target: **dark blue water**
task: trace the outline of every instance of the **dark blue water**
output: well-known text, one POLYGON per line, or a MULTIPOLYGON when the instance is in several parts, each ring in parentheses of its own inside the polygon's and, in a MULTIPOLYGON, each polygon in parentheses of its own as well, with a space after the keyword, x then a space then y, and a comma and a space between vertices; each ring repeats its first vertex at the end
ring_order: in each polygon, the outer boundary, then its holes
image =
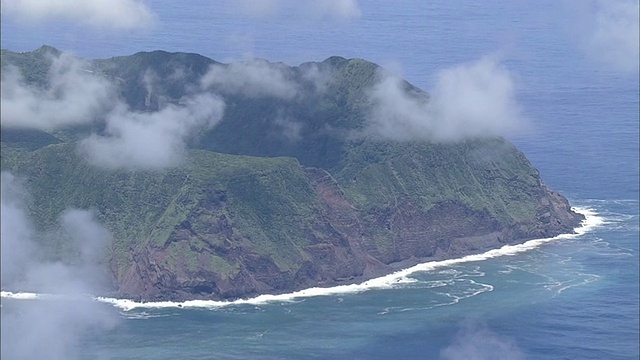
POLYGON ((195 309, 174 308, 122 310, 106 305, 120 321, 112 330, 96 330, 81 338, 84 358, 146 359, 317 358, 356 359, 418 358, 423 359, 521 359, 637 359, 639 331, 638 169, 639 107, 638 74, 601 63, 584 49, 581 34, 589 23, 591 6, 577 12, 576 3, 549 1, 428 2, 400 1, 385 3, 361 2, 362 18, 344 22, 309 20, 292 13, 260 20, 242 17, 222 5, 204 1, 148 1, 160 19, 155 28, 136 33, 89 31, 57 22, 26 26, 2 15, 2 47, 24 52, 45 43, 91 58, 106 57, 156 49, 197 52, 222 61, 242 58, 248 54, 295 65, 308 60, 321 60, 331 55, 365 58, 389 67, 426 91, 433 85, 436 71, 461 63, 472 62, 485 55, 498 55, 517 81, 518 99, 531 129, 511 138, 541 172, 546 183, 568 196, 574 205, 592 209, 604 222, 594 230, 579 237, 551 242, 524 253, 455 265, 409 275, 409 282, 363 292, 304 298, 293 301, 195 309))

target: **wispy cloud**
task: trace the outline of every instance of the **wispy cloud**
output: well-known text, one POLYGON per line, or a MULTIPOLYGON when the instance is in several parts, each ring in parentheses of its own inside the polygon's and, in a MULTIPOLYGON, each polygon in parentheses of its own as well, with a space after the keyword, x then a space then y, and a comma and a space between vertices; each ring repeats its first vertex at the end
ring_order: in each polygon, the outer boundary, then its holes
POLYGON ((187 142, 200 131, 212 129, 221 120, 224 110, 224 102, 212 94, 204 93, 188 98, 180 105, 169 104, 164 108, 156 112, 133 112, 123 105, 106 116, 106 127, 104 135, 94 134, 80 142, 79 148, 81 153, 86 156, 91 163, 97 166, 109 169, 132 169, 155 170, 178 165, 183 160, 186 150, 187 142))
POLYGON ((306 82, 311 85, 313 91, 318 93, 322 93, 326 91, 329 84, 331 80, 333 75, 331 69, 325 68, 321 68, 315 63, 307 63, 298 68, 300 72, 302 80, 306 82))
POLYGON ((357 0, 242 0, 234 4, 245 14, 254 17, 265 17, 274 16, 286 11, 292 13, 310 18, 330 18, 340 20, 345 20, 357 18, 361 15, 361 10, 357 0))
POLYGON ((201 86, 205 89, 214 87, 222 92, 234 94, 241 94, 248 97, 274 97, 284 99, 290 99, 296 96, 298 89, 296 83, 287 77, 282 67, 257 58, 249 61, 233 63, 228 65, 222 65, 216 64, 212 65, 207 73, 203 77, 201 81, 201 86))
POLYGON ((415 140, 454 141, 466 138, 499 135, 509 135, 521 129, 525 125, 520 107, 516 99, 516 91, 513 76, 495 57, 485 57, 474 63, 459 65, 439 72, 436 77, 436 83, 429 96, 411 87, 397 76, 384 72, 380 73, 380 80, 370 93, 370 100, 372 104, 370 133, 385 139, 405 141, 415 140))
POLYGON ((58 56, 51 55, 52 64, 48 73, 48 87, 37 87, 26 84, 20 71, 11 65, 2 70, 1 91, 1 119, 3 127, 24 128, 30 128, 42 130, 52 130, 67 126, 89 123, 106 111, 113 103, 115 96, 115 88, 107 79, 93 74, 88 64, 68 53, 63 53, 58 56))
MULTIPOLYGON (((104 76, 91 72, 89 64, 66 53, 53 57, 47 79, 48 85, 44 87, 26 84, 17 68, 11 67, 2 72, 2 90, 1 97, 2 127, 34 129, 52 131, 76 125, 100 122, 106 124, 103 134, 93 134, 79 143, 80 152, 94 165, 110 169, 159 169, 179 165, 185 154, 187 143, 201 130, 209 130, 222 119, 225 103, 213 94, 204 92, 182 99, 179 104, 162 104, 160 110, 153 112, 133 112, 117 95, 117 87, 104 76)), ((154 72, 148 71, 140 77, 149 98, 161 80, 154 72)), ((174 78, 180 74, 174 73, 169 76, 174 78)))
POLYGON ((54 20, 61 20, 70 21, 87 27, 103 29, 122 30, 129 30, 146 28, 152 25, 155 20, 155 15, 149 7, 143 1, 137 0, 49 0, 45 1, 37 0, 2 0, 2 11, 9 16, 14 16, 24 20, 36 22, 54 20))
POLYGON ((24 277, 26 264, 30 262, 35 249, 32 243, 33 233, 31 225, 27 220, 27 215, 23 205, 23 200, 27 194, 20 181, 8 172, 1 172, 1 192, 0 196, 1 204, 1 220, 0 224, 1 234, 0 240, 1 248, 0 252, 2 267, 0 274, 1 282, 3 286, 11 285, 14 282, 24 277))
POLYGON ((278 114, 274 120, 274 124, 278 127, 282 136, 290 141, 295 142, 300 141, 303 139, 302 135, 303 123, 294 120, 294 119, 278 114))
POLYGON ((444 360, 525 360, 526 356, 513 340, 508 338, 503 337, 490 330, 486 325, 469 321, 464 324, 450 345, 441 351, 440 358, 444 360))
POLYGON ((73 264, 45 260, 36 237, 42 238, 44 242, 51 241, 49 234, 36 234, 32 227, 24 202, 27 193, 19 180, 9 172, 2 172, 1 223, 2 236, 0 240, 2 259, 2 290, 25 291, 54 294, 59 298, 34 301, 22 304, 3 304, 1 343, 1 358, 6 359, 78 359, 80 339, 90 330, 106 330, 116 325, 117 319, 109 309, 91 300, 81 298, 82 294, 94 293, 100 289, 95 285, 105 278, 99 276, 99 264, 104 254, 103 250, 110 240, 110 234, 95 218, 93 212, 71 208, 62 214, 58 233, 78 251, 73 264))
POLYGON ((316 8, 312 10, 321 14, 330 16, 335 18, 342 19, 347 19, 356 18, 361 15, 361 11, 357 0, 320 0, 318 1, 312 1, 316 8))
POLYGON ((636 0, 600 0, 597 4, 592 32, 587 42, 590 53, 601 61, 617 69, 627 72, 637 72, 639 64, 640 31, 639 26, 640 20, 640 2, 636 0))

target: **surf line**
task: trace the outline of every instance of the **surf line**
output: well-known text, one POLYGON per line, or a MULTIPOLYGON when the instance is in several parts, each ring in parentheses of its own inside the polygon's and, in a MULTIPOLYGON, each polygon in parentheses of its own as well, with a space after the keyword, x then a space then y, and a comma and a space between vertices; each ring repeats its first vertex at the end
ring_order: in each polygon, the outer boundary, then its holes
MULTIPOLYGON (((604 224, 604 220, 592 208, 574 207, 572 210, 585 216, 580 226, 574 229, 574 233, 568 234, 561 234, 555 237, 530 240, 520 244, 508 245, 482 253, 469 255, 459 258, 426 262, 386 275, 368 280, 361 283, 328 287, 314 287, 283 294, 266 294, 246 299, 240 299, 229 301, 203 300, 190 300, 182 302, 165 301, 153 302, 137 302, 133 300, 104 297, 90 297, 96 301, 112 305, 124 311, 129 311, 142 308, 152 309, 173 308, 197 308, 212 309, 236 305, 258 305, 275 302, 292 302, 303 298, 358 293, 376 289, 389 289, 400 283, 408 283, 416 281, 408 276, 415 273, 432 271, 438 268, 464 263, 481 261, 504 256, 513 256, 537 248, 546 243, 559 240, 576 238, 587 233, 604 224)), ((48 298, 56 298, 56 295, 23 292, 0 291, 1 298, 24 300, 48 298)))

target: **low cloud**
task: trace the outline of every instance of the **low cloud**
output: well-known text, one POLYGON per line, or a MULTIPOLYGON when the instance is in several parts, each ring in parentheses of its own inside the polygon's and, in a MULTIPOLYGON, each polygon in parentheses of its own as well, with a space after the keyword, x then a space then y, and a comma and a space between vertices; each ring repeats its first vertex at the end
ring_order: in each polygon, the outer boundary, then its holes
POLYGON ((522 360, 527 359, 525 355, 513 340, 500 336, 489 329, 486 325, 473 322, 466 322, 462 327, 450 345, 441 351, 440 358, 443 360, 522 360))
POLYGON ((330 18, 340 20, 346 20, 360 17, 361 13, 360 7, 357 0, 242 0, 232 6, 238 6, 243 14, 254 17, 268 17, 277 15, 285 12, 304 16, 310 18, 330 18))
POLYGON ((214 87, 225 93, 240 94, 249 97, 274 97, 284 99, 290 99, 296 96, 298 89, 296 83, 292 80, 288 78, 282 68, 265 60, 255 59, 250 61, 233 63, 228 65, 222 65, 216 64, 212 65, 207 73, 203 77, 201 81, 201 86, 206 89, 214 87))
MULTIPOLYGON (((157 84, 160 80, 157 74, 153 70, 147 69, 144 74, 142 78, 142 82, 145 88, 146 92, 146 103, 150 102, 150 99, 155 90, 157 84)), ((175 71, 179 71, 177 68, 175 71)))
POLYGON ((48 86, 42 87, 26 84, 20 71, 15 67, 9 66, 3 69, 1 84, 1 115, 2 127, 39 129, 40 130, 52 130, 67 126, 91 123, 98 116, 107 111, 113 103, 115 96, 115 88, 107 79, 93 74, 88 64, 68 53, 63 53, 57 56, 50 55, 52 63, 48 73, 48 86))
MULTIPOLYGON (((62 53, 58 56, 51 55, 52 65, 48 72, 45 86, 26 84, 18 68, 10 66, 2 71, 1 116, 3 128, 24 128, 51 131, 82 124, 105 123, 104 133, 91 135, 79 143, 80 152, 94 165, 109 169, 131 169, 154 170, 179 165, 185 156, 187 142, 201 130, 209 130, 222 119, 225 103, 213 94, 203 93, 182 99, 179 104, 159 103, 161 109, 155 112, 133 112, 117 95, 117 87, 104 76, 92 73, 90 64, 67 53, 62 53)), ((141 78, 149 101, 161 79, 152 71, 146 71, 141 78)), ((181 77, 179 68, 169 78, 181 77)))
POLYGON ((24 277, 26 264, 30 260, 35 249, 32 243, 33 233, 31 225, 27 220, 27 216, 23 204, 23 200, 26 196, 25 190, 19 180, 14 177, 11 173, 5 172, 1 172, 1 192, 0 196, 1 202, 1 220, 0 224, 1 234, 0 239, 1 249, 0 253, 2 268, 0 275, 2 286, 10 285, 12 281, 24 277))
POLYGON ((469 138, 512 134, 520 130, 525 125, 516 96, 515 84, 511 73, 494 58, 486 57, 474 63, 461 65, 440 71, 436 77, 436 84, 430 92, 430 97, 416 89, 411 88, 408 84, 398 77, 388 73, 380 73, 380 80, 370 93, 369 97, 372 104, 371 121, 368 133, 384 139, 403 141, 420 140, 443 141, 453 141, 469 138))
POLYGON ((155 15, 152 11, 143 1, 137 0, 49 0, 45 1, 37 0, 2 0, 2 11, 8 15, 24 20, 36 22, 58 20, 70 21, 88 27, 101 29, 124 30, 142 29, 151 26, 155 20, 155 15))
POLYGON ((123 105, 106 116, 106 128, 103 135, 94 134, 80 142, 79 147, 81 153, 87 156, 89 162, 96 166, 111 169, 133 169, 154 170, 178 165, 184 157, 188 140, 202 131, 211 129, 221 120, 224 110, 224 102, 211 94, 204 93, 185 100, 181 105, 170 104, 156 112, 133 112, 123 105))
POLYGON ((273 123, 278 127, 281 132, 280 134, 287 139, 292 142, 302 141, 302 135, 303 123, 294 120, 281 114, 278 114, 273 123))
POLYGON ((100 291, 99 285, 103 279, 99 265, 106 247, 111 238, 109 233, 95 218, 93 212, 71 208, 63 213, 60 220, 60 229, 57 233, 75 250, 73 263, 47 260, 46 252, 42 248, 43 243, 54 241, 49 234, 38 234, 34 231, 24 203, 27 194, 19 180, 9 172, 1 172, 1 223, 2 236, 0 240, 2 259, 2 286, 4 290, 55 294, 58 298, 21 302, 4 302, 2 311, 1 354, 2 359, 79 359, 79 345, 88 330, 107 330, 117 325, 117 316, 103 305, 81 296, 100 291))
POLYGON ((591 33, 586 43, 590 53, 597 59, 611 67, 626 72, 637 72, 639 64, 640 31, 639 27, 640 11, 640 2, 636 0, 601 0, 597 2, 591 33))
POLYGON ((322 0, 318 1, 313 1, 315 8, 311 10, 324 15, 340 19, 350 19, 359 17, 361 15, 361 11, 357 0, 322 0))
POLYGON ((329 69, 321 69, 317 64, 313 63, 308 63, 303 66, 299 67, 299 69, 301 72, 301 78, 305 81, 312 86, 313 91, 320 93, 324 93, 327 89, 328 86, 331 81, 333 75, 329 69))

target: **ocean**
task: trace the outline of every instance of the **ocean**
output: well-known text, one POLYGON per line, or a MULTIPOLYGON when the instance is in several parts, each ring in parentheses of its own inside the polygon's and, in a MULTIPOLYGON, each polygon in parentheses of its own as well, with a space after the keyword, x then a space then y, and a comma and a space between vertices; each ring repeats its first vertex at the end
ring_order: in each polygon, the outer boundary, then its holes
MULTIPOLYGON (((639 83, 637 66, 630 71, 602 60, 585 39, 602 18, 606 2, 538 1, 428 1, 360 2, 361 17, 350 20, 310 19, 286 7, 282 14, 264 18, 243 17, 228 6, 202 0, 184 2, 147 0, 159 19, 154 28, 137 32, 90 31, 59 21, 26 25, 2 14, 2 47, 17 51, 30 51, 45 43, 87 58, 100 58, 158 49, 199 53, 224 62, 255 56, 294 65, 307 61, 319 61, 331 55, 362 58, 382 64, 428 92, 440 70, 488 56, 497 57, 515 80, 518 103, 529 125, 526 131, 509 137, 527 156, 549 186, 567 196, 574 207, 587 214, 588 221, 576 235, 531 242, 463 260, 433 264, 359 285, 230 303, 165 303, 144 306, 106 298, 98 306, 115 321, 107 328, 90 326, 68 342, 74 347, 66 356, 84 359, 426 359, 638 359, 639 353, 639 83)), ((44 303, 59 302, 64 299, 19 300, 2 295, 2 316, 44 303)), ((3 323, 2 333, 13 331, 3 323)))

